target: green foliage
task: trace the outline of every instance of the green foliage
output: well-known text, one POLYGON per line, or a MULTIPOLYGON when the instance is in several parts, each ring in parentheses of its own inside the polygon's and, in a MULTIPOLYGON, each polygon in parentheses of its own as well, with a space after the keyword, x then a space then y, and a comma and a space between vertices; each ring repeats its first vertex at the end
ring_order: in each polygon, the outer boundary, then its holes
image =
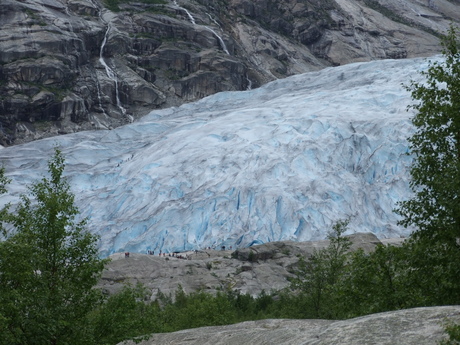
POLYGON ((337 308, 340 308, 341 317, 346 318, 386 311, 411 307, 417 305, 412 287, 407 284, 407 275, 410 270, 408 264, 407 255, 407 251, 405 247, 401 247, 378 245, 375 250, 367 254, 361 249, 354 252, 350 255, 346 270, 340 288, 340 298, 337 308))
POLYGON ((284 249, 280 252, 284 255, 289 256, 290 254, 290 250, 287 248, 282 248, 284 249))
POLYGON ((224 325, 245 321, 285 316, 285 311, 290 310, 289 306, 297 302, 287 294, 281 294, 282 298, 277 298, 264 292, 260 296, 256 297, 230 290, 213 295, 203 291, 193 292, 187 295, 180 286, 174 296, 166 296, 160 293, 156 301, 148 301, 145 288, 139 285, 135 287, 127 286, 119 293, 109 297, 106 302, 94 311, 88 319, 98 344, 116 344, 122 340, 130 338, 137 340, 145 339, 147 334, 162 332, 170 332, 198 327, 224 325), (285 310, 280 312, 282 304, 286 306, 285 310))
MULTIPOLYGON (((7 204, 0 211, 0 238, 6 236, 6 231, 4 227, 4 223, 7 222, 10 216, 9 211, 10 206, 11 205, 7 204)), ((5 169, 2 165, 2 167, 0 167, 0 195, 7 193, 7 185, 12 181, 6 177, 5 174, 5 169)))
MULTIPOLYGON (((456 29, 452 27, 444 40, 446 63, 432 63, 426 74, 427 83, 413 83, 407 88, 417 102, 412 107, 418 112, 413 120, 417 132, 409 140, 415 159, 411 170, 413 199, 400 203, 398 213, 404 217, 400 224, 418 227, 409 240, 401 247, 379 245, 373 252, 365 253, 362 249, 350 253, 351 241, 344 236, 349 220, 339 221, 328 236, 329 247, 315 251, 311 257, 300 259, 289 289, 272 294, 263 293, 257 297, 229 290, 212 295, 201 291, 187 294, 180 288, 173 298, 160 293, 157 301, 150 301, 145 287, 129 286, 104 301, 99 290, 94 288, 105 262, 97 257, 96 238, 86 231, 86 220, 77 221, 78 214, 70 188, 63 176, 64 159, 58 148, 48 166, 49 176, 32 185, 13 215, 8 204, 0 212, 0 234, 5 240, 0 243, 0 344, 116 344, 127 339, 142 340, 150 333, 175 331, 188 328, 219 325, 266 318, 347 318, 373 313, 411 307, 460 303, 460 201, 460 52, 456 29)), ((446 330, 450 338, 440 344, 446 345, 459 344, 459 325, 447 325, 446 330)), ((6 193, 8 181, 0 167, 0 194, 6 193)), ((257 261, 257 254, 249 250, 248 261, 257 261)), ((117 7, 120 0, 105 0, 117 7)), ((206 267, 211 270, 213 265, 209 262, 206 267)))
POLYGON ((257 260, 255 255, 252 249, 250 249, 249 252, 248 257, 248 261, 251 262, 256 262, 257 260))
POLYGON ((112 11, 117 12, 120 10, 118 6, 120 1, 118 0, 104 0, 104 3, 107 8, 112 11))
MULTIPOLYGON (((443 41, 445 62, 433 63, 425 74, 426 82, 422 83, 413 82, 407 87, 416 103, 410 107, 417 111, 413 121, 416 133, 409 139, 411 152, 415 157, 411 172, 411 186, 415 196, 410 200, 400 203, 397 211, 403 218, 400 224, 417 227, 411 238, 400 247, 378 245, 372 253, 365 253, 362 249, 349 254, 350 243, 342 237, 348 222, 340 222, 335 226, 327 248, 314 252, 309 259, 301 258, 290 287, 300 292, 296 295, 280 293, 276 303, 280 316, 296 317, 346 318, 384 311, 421 306, 456 304, 460 303, 460 196, 460 86, 460 46, 457 35, 459 29, 452 27, 443 41)), ((453 325, 447 328, 453 342, 457 340, 459 326, 453 325)))
POLYGON ((335 309, 338 286, 344 272, 347 259, 348 252, 351 246, 351 241, 347 238, 343 236, 349 223, 349 219, 344 221, 340 221, 333 226, 333 231, 327 236, 330 242, 327 248, 316 250, 308 260, 304 258, 300 258, 298 267, 295 272, 296 278, 291 281, 291 288, 300 290, 306 299, 307 309, 311 310, 312 314, 307 316, 318 318, 332 318, 336 317, 335 309))
MULTIPOLYGON (((48 170, 50 177, 46 177, 29 187, 29 195, 22 195, 20 204, 12 215, 6 208, 2 212, 2 222, 8 223, 12 228, 0 246, 0 344, 37 344, 48 343, 85 344, 91 342, 91 335, 86 332, 85 316, 101 299, 100 291, 93 288, 97 283, 106 261, 99 259, 96 244, 97 238, 85 230, 86 220, 77 221, 78 210, 74 205, 74 197, 67 182, 63 176, 64 166, 64 158, 57 148, 54 155, 48 163, 48 170)), ((2 169, 0 181, 5 182, 2 169)), ((5 191, 3 183, 1 191, 5 191)))
POLYGON ((160 308, 158 302, 148 302, 148 294, 146 288, 139 284, 134 287, 127 285, 120 292, 109 297, 106 302, 92 312, 89 317, 90 324, 93 329, 94 337, 99 345, 117 344, 123 340, 136 338, 138 340, 146 339, 145 335, 161 331, 160 308))
POLYGON ((417 130, 409 140, 411 153, 415 156, 410 172, 411 178, 410 184, 415 194, 411 200, 400 203, 397 212, 404 217, 400 224, 407 226, 414 224, 417 228, 415 237, 455 244, 456 238, 460 237, 460 118, 458 114, 460 110, 460 52, 456 28, 451 27, 448 34, 443 40, 445 62, 433 62, 427 72, 421 72, 426 78, 426 82, 422 83, 412 82, 407 88, 412 94, 412 98, 418 102, 409 107, 417 111, 412 121, 417 130))
POLYGON ((442 345, 459 345, 460 343, 460 325, 452 324, 451 325, 450 323, 445 326, 445 330, 448 336, 448 338, 443 340, 438 344, 442 345))
POLYGON ((426 82, 422 83, 413 82, 407 87, 416 103, 410 106, 417 112, 412 121, 416 129, 409 141, 414 160, 410 171, 411 179, 410 185, 414 192, 414 198, 400 203, 397 211, 403 218, 401 224, 407 226, 415 226, 417 230, 412 234, 410 248, 413 252, 410 264, 412 268, 411 282, 417 286, 423 304, 436 304, 460 303, 460 285, 458 279, 460 272, 460 121, 459 113, 460 109, 460 45, 458 37, 458 28, 451 26, 447 34, 442 40, 445 61, 431 63, 428 71, 422 73, 426 78, 426 82))
POLYGON ((460 251, 457 247, 446 245, 441 242, 429 241, 418 239, 410 239, 405 246, 405 252, 407 256, 407 264, 410 268, 407 272, 407 284, 411 287, 413 295, 416 299, 416 303, 423 306, 456 304, 460 303, 460 283, 458 279, 460 272, 460 251))
POLYGON ((166 306, 162 313, 162 319, 166 321, 164 325, 164 331, 168 332, 186 328, 193 328, 214 325, 223 325, 237 322, 235 311, 231 306, 230 302, 225 294, 218 292, 217 295, 213 296, 202 291, 192 293, 188 295, 180 288, 176 293, 175 302, 166 306))

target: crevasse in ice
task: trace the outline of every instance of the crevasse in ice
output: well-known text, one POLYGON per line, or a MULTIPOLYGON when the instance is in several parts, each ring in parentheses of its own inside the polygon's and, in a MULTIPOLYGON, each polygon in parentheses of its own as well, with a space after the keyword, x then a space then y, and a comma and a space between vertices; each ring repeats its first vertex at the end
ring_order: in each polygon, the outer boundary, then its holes
POLYGON ((151 250, 166 252, 225 246, 233 248, 271 241, 290 240, 299 241, 323 239, 336 221, 350 217, 349 232, 372 232, 381 238, 405 236, 411 231, 397 225, 398 218, 393 211, 397 202, 410 196, 408 171, 411 161, 407 140, 413 129, 410 119, 413 113, 405 109, 413 101, 401 84, 421 79, 420 72, 428 68, 428 59, 389 60, 352 64, 277 80, 258 89, 238 92, 223 92, 180 107, 154 111, 136 122, 110 131, 88 131, 41 140, 0 150, 0 159, 7 168, 7 174, 13 181, 10 186, 12 193, 1 198, 0 202, 16 202, 19 194, 25 192, 25 186, 46 173, 46 164, 56 144, 60 146, 66 158, 66 173, 82 215, 89 218, 89 229, 101 236, 100 247, 102 256, 121 251, 144 252, 151 250))

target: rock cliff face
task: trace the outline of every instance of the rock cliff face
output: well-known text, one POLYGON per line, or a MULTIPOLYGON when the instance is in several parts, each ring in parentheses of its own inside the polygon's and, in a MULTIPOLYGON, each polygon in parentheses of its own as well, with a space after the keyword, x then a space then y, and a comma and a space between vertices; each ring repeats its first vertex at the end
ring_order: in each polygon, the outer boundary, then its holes
POLYGON ((423 1, 363 0, 138 0, 2 0, 0 14, 0 144, 11 145, 44 137, 88 129, 109 129, 134 120, 152 109, 179 105, 222 91, 254 88, 274 79, 330 66, 375 59, 429 56, 439 52, 437 33, 445 31, 451 21, 460 22, 460 0, 423 1))

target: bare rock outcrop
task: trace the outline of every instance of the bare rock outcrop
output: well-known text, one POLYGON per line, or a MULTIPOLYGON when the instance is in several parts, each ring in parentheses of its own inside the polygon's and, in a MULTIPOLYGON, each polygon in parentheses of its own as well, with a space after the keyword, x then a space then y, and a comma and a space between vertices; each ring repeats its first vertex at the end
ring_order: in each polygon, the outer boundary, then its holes
MULTIPOLYGON (((293 276, 293 269, 299 260, 299 256, 308 257, 316 250, 323 248, 328 245, 328 240, 322 241, 300 242, 285 241, 281 242, 273 242, 235 250, 215 250, 209 249, 192 252, 178 253, 173 256, 169 253, 164 255, 151 255, 136 253, 130 253, 129 258, 125 258, 124 253, 118 253, 111 256, 111 261, 104 270, 100 284, 109 294, 119 291, 126 283, 135 284, 139 281, 151 291, 151 298, 155 299, 159 291, 168 295, 173 294, 181 286, 186 293, 202 290, 212 293, 219 291, 230 289, 255 296, 264 291, 280 290, 290 285, 289 278, 293 276)), ((352 249, 361 248, 368 252, 373 250, 380 241, 373 233, 358 233, 350 236, 353 245, 352 249)))
MULTIPOLYGON (((308 258, 315 250, 327 247, 329 241, 301 242, 291 242, 275 242, 234 250, 206 250, 184 253, 178 253, 173 257, 169 256, 132 253, 126 259, 124 253, 113 255, 103 274, 100 286, 110 293, 116 292, 126 283, 142 282, 151 292, 154 299, 159 290, 167 294, 173 294, 180 284, 186 293, 202 290, 212 293, 227 288, 254 295, 260 294, 262 290, 281 289, 289 284, 288 277, 292 276, 292 267, 297 263, 299 254, 308 258)), ((372 344, 430 345, 435 344, 446 336, 444 329, 446 322, 460 322, 460 306, 441 306, 435 307, 418 308, 374 314, 347 320, 289 320, 285 319, 250 321, 232 325, 198 328, 170 333, 152 334, 149 340, 140 342, 141 345, 165 344, 190 345, 238 345, 242 344, 263 345, 273 344, 280 345, 351 345, 372 344)), ((358 233, 350 236, 353 245, 352 249, 361 248, 365 251, 372 251, 380 241, 375 235, 367 233, 358 233)), ((392 239, 391 244, 396 245, 404 239, 392 239)), ((129 340, 123 345, 134 345, 129 340)))
MULTIPOLYGON (((437 343, 446 336, 444 326, 447 321, 460 323, 460 306, 442 306, 410 309, 374 314, 358 318, 340 321, 324 320, 288 320, 284 319, 252 321, 226 326, 206 327, 180 331, 172 333, 153 334, 149 340, 140 342, 139 345, 167 344, 186 345, 238 345, 242 344, 263 345, 359 345, 365 344, 370 345, 432 345, 437 343)), ((131 341, 122 343, 128 345, 135 344, 131 341)))
POLYGON ((112 1, 108 9, 104 0, 2 0, 0 14, 0 145, 10 145, 49 136, 90 129, 109 129, 132 121, 153 109, 180 105, 218 92, 254 88, 274 79, 336 65, 375 59, 429 56, 440 52, 438 35, 446 30, 450 22, 460 22, 460 2, 450 0, 428 1, 410 0, 403 2, 396 0, 230 0, 225 2, 208 0, 176 1, 167 0, 149 3, 128 0, 112 1))

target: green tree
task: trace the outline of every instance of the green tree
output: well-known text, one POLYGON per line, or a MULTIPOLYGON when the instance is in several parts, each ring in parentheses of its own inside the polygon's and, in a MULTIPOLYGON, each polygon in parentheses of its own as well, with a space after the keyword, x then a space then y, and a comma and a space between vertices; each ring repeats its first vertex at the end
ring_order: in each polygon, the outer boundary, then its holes
POLYGON ((226 294, 219 292, 214 296, 203 291, 193 292, 187 295, 180 285, 175 294, 174 302, 168 304, 164 307, 161 318, 166 322, 163 325, 164 331, 169 332, 182 329, 229 324, 237 322, 237 318, 235 309, 226 294))
POLYGON ((126 339, 134 339, 139 340, 148 338, 148 334, 162 332, 161 324, 162 320, 161 315, 161 311, 158 302, 149 302, 149 294, 147 288, 139 283, 134 287, 127 285, 119 292, 111 296, 101 305, 90 314, 90 323, 93 328, 94 335, 98 345, 117 344, 126 339))
POLYGON ((4 234, 6 238, 0 245, 0 344, 90 344, 92 336, 86 324, 87 315, 101 299, 100 290, 94 288, 106 262, 98 257, 97 238, 86 230, 86 219, 78 220, 79 212, 74 203, 74 197, 64 176, 64 158, 60 150, 56 147, 54 155, 48 163, 49 177, 44 177, 29 187, 29 195, 22 195, 20 203, 13 213, 4 210, 1 221, 9 224, 10 232, 4 234))
POLYGON ((414 157, 410 172, 411 179, 410 185, 415 194, 412 199, 400 203, 397 212, 404 217, 401 223, 406 226, 415 225, 416 229, 414 236, 445 242, 455 243, 460 236, 460 60, 460 47, 457 35, 458 29, 452 26, 447 35, 442 39, 445 61, 439 62, 432 62, 428 70, 422 73, 427 79, 423 82, 412 82, 407 88, 411 93, 413 99, 418 101, 409 107, 415 109, 416 113, 412 120, 416 130, 414 134, 409 138, 410 150, 414 157))
POLYGON ((348 263, 339 289, 340 293, 339 303, 342 313, 341 317, 346 318, 359 316, 374 313, 417 306, 420 301, 417 298, 417 286, 409 284, 408 274, 412 271, 408 265, 408 257, 411 252, 404 246, 395 246, 378 244, 374 250, 366 254, 361 248, 350 254, 348 263))
POLYGON ((319 250, 315 250, 311 257, 307 259, 300 258, 298 267, 295 273, 296 277, 291 282, 291 288, 300 290, 306 300, 306 312, 304 317, 327 318, 335 318, 337 311, 336 305, 338 295, 337 290, 343 274, 347 259, 347 254, 351 246, 351 242, 349 238, 343 236, 348 226, 349 220, 338 221, 333 227, 333 231, 328 235, 329 244, 326 248, 319 250))
MULTIPOLYGON (((6 237, 6 231, 4 227, 4 223, 8 221, 9 217, 10 217, 9 210, 10 204, 6 204, 0 211, 0 240, 2 237, 6 237)), ((6 177, 5 174, 5 168, 2 166, 0 169, 0 196, 6 193, 7 193, 7 185, 12 181, 6 177)))
POLYGON ((458 28, 451 26, 446 36, 442 38, 444 61, 432 62, 428 70, 422 73, 427 79, 423 82, 412 82, 407 88, 416 102, 408 108, 414 108, 416 113, 412 120, 416 132, 409 138, 410 150, 414 157, 410 172, 411 179, 410 185, 415 195, 411 199, 400 203, 396 212, 402 216, 400 223, 405 226, 415 226, 415 230, 411 236, 410 247, 417 255, 411 255, 412 283, 420 285, 421 300, 425 300, 424 304, 443 303, 460 303, 460 297, 460 247, 459 243, 460 233, 460 45, 458 37, 458 28))

